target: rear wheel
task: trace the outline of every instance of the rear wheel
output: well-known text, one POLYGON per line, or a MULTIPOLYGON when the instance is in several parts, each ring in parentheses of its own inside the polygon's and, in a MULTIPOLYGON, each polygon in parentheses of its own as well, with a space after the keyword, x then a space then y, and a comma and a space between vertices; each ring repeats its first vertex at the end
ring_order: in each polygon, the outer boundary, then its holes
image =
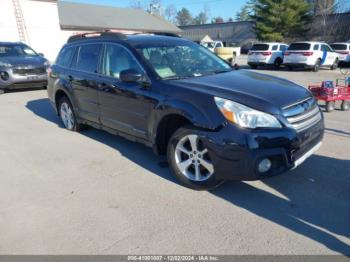
POLYGON ((318 72, 320 69, 321 64, 321 60, 319 59, 318 59, 315 64, 313 68, 314 73, 315 72, 318 72))
POLYGON ((332 70, 336 70, 338 67, 339 63, 338 59, 335 59, 334 63, 333 64, 330 69, 332 70))
POLYGON ((169 164, 172 172, 181 182, 181 183, 187 187, 198 190, 206 190, 211 189, 221 184, 224 181, 216 179, 214 166, 211 159, 209 150, 204 144, 199 135, 199 131, 189 126, 178 129, 171 137, 168 145, 167 154, 169 164))
POLYGON ((59 112, 59 115, 62 122, 66 129, 70 130, 71 131, 79 131, 82 129, 82 125, 80 125, 77 121, 72 105, 68 98, 65 96, 60 99, 58 108, 59 112))
POLYGON ((326 110, 327 112, 331 112, 335 110, 335 102, 333 101, 330 101, 326 102, 326 110))
POLYGON ((344 100, 341 105, 341 110, 344 111, 349 111, 350 109, 350 101, 344 100))
POLYGON ((279 58, 277 58, 274 62, 274 66, 273 64, 274 70, 280 70, 282 64, 282 60, 279 58))

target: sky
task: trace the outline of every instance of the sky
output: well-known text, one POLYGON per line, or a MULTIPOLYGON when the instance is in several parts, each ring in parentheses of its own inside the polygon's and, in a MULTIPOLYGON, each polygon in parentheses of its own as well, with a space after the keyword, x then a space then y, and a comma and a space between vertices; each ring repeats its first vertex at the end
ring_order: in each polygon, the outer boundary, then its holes
MULTIPOLYGON (((230 18, 230 17, 234 18, 236 14, 241 8, 245 4, 246 0, 160 0, 164 7, 168 5, 173 4, 178 10, 184 7, 190 10, 191 14, 194 16, 204 9, 206 5, 209 9, 209 13, 210 17, 216 17, 220 16, 226 19, 230 18)), ((65 1, 84 2, 94 4, 112 5, 118 7, 129 7, 133 0, 67 0, 65 1)), ((150 2, 145 0, 144 2, 150 2)))

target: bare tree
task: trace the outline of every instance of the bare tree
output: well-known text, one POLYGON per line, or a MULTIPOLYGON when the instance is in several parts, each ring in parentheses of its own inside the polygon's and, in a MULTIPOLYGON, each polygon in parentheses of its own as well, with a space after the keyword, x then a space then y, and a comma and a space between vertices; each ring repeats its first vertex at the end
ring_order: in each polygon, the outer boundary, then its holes
POLYGON ((177 11, 176 7, 172 4, 170 5, 169 5, 165 8, 164 13, 164 17, 169 21, 173 23, 176 23, 176 17, 177 11))

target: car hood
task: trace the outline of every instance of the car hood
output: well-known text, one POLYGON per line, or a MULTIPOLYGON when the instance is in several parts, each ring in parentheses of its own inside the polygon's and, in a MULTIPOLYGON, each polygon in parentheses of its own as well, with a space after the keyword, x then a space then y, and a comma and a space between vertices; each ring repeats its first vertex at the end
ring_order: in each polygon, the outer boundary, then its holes
POLYGON ((232 100, 258 110, 275 114, 280 114, 282 108, 300 101, 312 96, 310 92, 305 88, 290 81, 275 77, 246 70, 238 70, 226 73, 172 81, 172 85, 197 91, 219 97, 232 100))
POLYGON ((35 67, 39 66, 43 66, 44 64, 47 60, 44 58, 40 56, 12 56, 14 57, 10 57, 0 58, 0 61, 3 62, 8 63, 15 67, 18 66, 23 66, 27 67, 27 66, 31 67, 31 66, 35 67))

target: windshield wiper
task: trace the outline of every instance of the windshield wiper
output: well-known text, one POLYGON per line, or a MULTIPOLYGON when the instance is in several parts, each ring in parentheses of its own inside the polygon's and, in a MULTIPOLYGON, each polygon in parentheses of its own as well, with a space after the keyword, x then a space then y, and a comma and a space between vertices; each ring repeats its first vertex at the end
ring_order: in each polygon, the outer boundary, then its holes
POLYGON ((177 80, 189 78, 187 75, 187 77, 183 76, 171 76, 167 77, 161 79, 163 80, 177 80))

